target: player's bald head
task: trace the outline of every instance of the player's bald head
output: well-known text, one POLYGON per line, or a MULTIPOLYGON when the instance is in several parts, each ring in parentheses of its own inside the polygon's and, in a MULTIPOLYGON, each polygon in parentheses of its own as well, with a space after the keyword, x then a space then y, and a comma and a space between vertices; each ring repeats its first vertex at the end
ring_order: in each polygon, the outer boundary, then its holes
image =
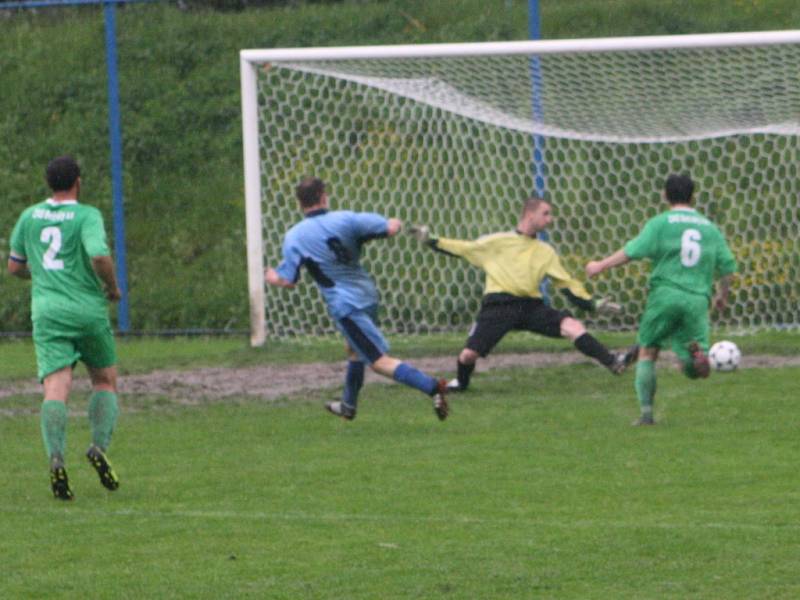
POLYGON ((550 205, 547 201, 541 198, 536 196, 532 196, 525 200, 521 211, 520 218, 523 218, 527 215, 536 213, 542 205, 550 205))

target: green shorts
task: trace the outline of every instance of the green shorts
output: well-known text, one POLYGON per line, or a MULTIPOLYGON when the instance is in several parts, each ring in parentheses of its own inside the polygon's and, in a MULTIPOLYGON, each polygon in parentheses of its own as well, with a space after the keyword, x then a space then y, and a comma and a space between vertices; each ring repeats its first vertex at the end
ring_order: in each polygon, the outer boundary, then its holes
POLYGON ((46 376, 67 366, 74 366, 78 359, 91 368, 106 368, 115 365, 117 361, 113 332, 107 319, 93 322, 82 327, 67 325, 41 316, 33 322, 33 338, 37 362, 38 377, 41 382, 46 376))
POLYGON ((671 341, 671 348, 685 364, 690 359, 688 345, 696 340, 705 352, 709 348, 709 299, 705 296, 662 286, 650 291, 642 318, 639 325, 638 342, 642 347, 653 348, 662 348, 671 341))

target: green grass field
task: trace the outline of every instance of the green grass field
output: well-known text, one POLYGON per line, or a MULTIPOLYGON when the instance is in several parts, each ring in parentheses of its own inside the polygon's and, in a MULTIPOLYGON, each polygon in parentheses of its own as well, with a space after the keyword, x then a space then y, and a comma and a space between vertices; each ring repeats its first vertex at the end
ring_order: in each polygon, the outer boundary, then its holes
MULTIPOLYGON (((127 397, 110 454, 123 481, 118 493, 106 493, 81 455, 88 442, 88 421, 80 413, 70 418, 67 459, 76 501, 68 505, 51 499, 35 407, 0 417, 3 483, 0 487, 0 553, 3 557, 2 598, 597 598, 792 598, 800 594, 797 558, 800 552, 800 494, 798 488, 800 368, 750 369, 693 384, 664 366, 660 370, 656 428, 630 428, 637 411, 630 373, 615 379, 594 365, 571 367, 499 370, 477 375, 474 390, 453 398, 451 419, 440 424, 426 399, 398 385, 365 387, 359 416, 352 424, 325 415, 321 404, 338 392, 330 389, 272 402, 237 399, 191 407, 127 397)), ((220 356, 250 356, 231 341, 175 344, 173 353, 196 365, 220 356)), ((141 341, 139 354, 168 342, 141 341)), ((85 411, 85 399, 74 398, 72 411, 85 411)), ((20 397, 0 399, 0 403, 19 407, 20 397)))
MULTIPOLYGON (((220 337, 168 338, 148 337, 119 338, 117 347, 120 373, 144 373, 159 369, 177 369, 212 366, 235 367, 258 365, 263 363, 282 364, 306 362, 337 362, 343 359, 343 343, 339 335, 290 340, 269 339, 263 348, 251 348, 246 337, 220 337)), ((766 331, 745 335, 721 332, 715 332, 714 341, 727 337, 736 341, 745 354, 797 355, 800 345, 800 334, 789 331, 766 331)), ((392 352, 404 358, 414 358, 422 356, 449 356, 464 342, 465 336, 463 332, 437 335, 395 336, 390 337, 392 352)), ((30 337, 0 341, 0 354, 4 359, 0 364, 0 381, 32 378, 36 371, 35 357, 30 337)), ((572 346, 562 340, 555 340, 523 333, 512 333, 506 337, 498 347, 498 352, 564 352, 573 350, 572 346)), ((636 334, 630 332, 595 332, 598 338, 611 347, 621 347, 633 343, 636 334)), ((83 368, 78 366, 78 374, 84 374, 83 368)))

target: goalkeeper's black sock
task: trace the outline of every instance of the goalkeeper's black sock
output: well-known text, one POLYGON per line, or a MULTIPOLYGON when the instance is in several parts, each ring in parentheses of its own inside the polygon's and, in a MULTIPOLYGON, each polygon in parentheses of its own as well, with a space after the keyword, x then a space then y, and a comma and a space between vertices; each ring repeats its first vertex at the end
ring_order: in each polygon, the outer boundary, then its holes
POLYGON ((589 333, 585 333, 574 341, 575 347, 583 354, 596 360, 608 368, 614 361, 614 357, 607 348, 589 333))
POLYGON ((471 364, 464 364, 459 360, 457 363, 457 378, 460 391, 466 390, 469 384, 471 376, 475 368, 475 363, 471 364))

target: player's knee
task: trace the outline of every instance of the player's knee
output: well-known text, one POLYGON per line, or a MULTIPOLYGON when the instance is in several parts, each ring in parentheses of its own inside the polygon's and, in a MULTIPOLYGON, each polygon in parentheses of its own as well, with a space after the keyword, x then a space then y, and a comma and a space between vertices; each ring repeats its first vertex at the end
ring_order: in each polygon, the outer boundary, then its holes
POLYGON ((461 363, 466 365, 470 365, 475 363, 479 357, 479 354, 475 351, 468 348, 464 348, 459 355, 458 359, 461 363))
POLYGON ((108 391, 116 393, 117 381, 117 375, 116 366, 104 368, 88 368, 93 389, 96 391, 108 391))
POLYGON ((655 362, 658 358, 659 354, 659 348, 651 347, 646 347, 642 346, 639 350, 638 356, 638 360, 643 361, 647 360, 655 362))
POLYGON ((388 377, 392 377, 396 368, 403 362, 400 360, 384 354, 372 362, 370 365, 371 370, 381 375, 388 377))
POLYGON ((565 317, 560 324, 560 331, 561 335, 573 341, 585 333, 586 333, 586 329, 582 322, 572 317, 565 317))

